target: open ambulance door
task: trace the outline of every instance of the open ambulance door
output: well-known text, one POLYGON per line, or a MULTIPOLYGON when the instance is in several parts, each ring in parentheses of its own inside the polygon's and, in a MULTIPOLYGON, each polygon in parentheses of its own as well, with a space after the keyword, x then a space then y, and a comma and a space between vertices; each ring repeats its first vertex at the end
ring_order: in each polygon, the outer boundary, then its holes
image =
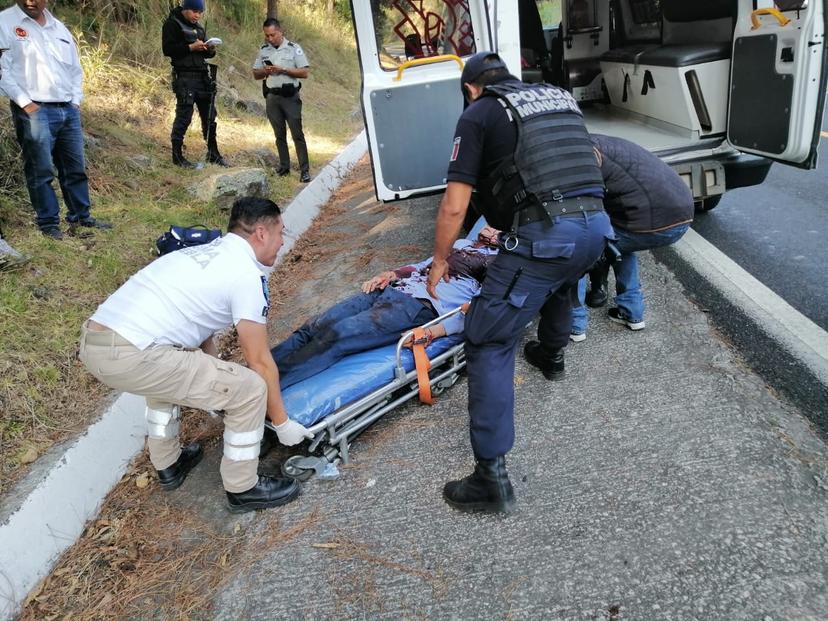
POLYGON ((465 59, 479 50, 495 49, 485 3, 472 0, 352 0, 351 4, 362 76, 361 100, 378 201, 392 201, 440 191, 444 188, 456 122, 464 108, 459 79, 465 59))
POLYGON ((825 102, 827 56, 825 41, 826 23, 825 0, 739 0, 738 20, 735 27, 732 57, 727 139, 737 149, 803 168, 815 168, 825 102))

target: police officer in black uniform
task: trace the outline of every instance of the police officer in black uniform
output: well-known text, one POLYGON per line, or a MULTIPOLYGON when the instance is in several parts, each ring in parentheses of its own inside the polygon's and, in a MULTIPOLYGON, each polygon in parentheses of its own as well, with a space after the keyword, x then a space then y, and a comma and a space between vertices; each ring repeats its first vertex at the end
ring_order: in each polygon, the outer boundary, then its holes
POLYGON ((544 333, 558 336, 532 352, 536 361, 551 363, 552 354, 567 345, 571 319, 570 293, 582 275, 595 263, 614 234, 602 204, 603 180, 577 103, 567 91, 545 84, 525 84, 510 74, 500 57, 489 51, 471 57, 462 71, 461 84, 469 105, 458 120, 447 178, 447 188, 437 215, 433 264, 429 276, 429 293, 435 296, 434 285, 449 274, 446 259, 461 228, 473 188, 477 189, 480 207, 490 224, 501 230, 501 251, 489 269, 479 297, 473 299, 465 321, 465 347, 469 385, 470 439, 476 462, 474 472, 462 480, 447 482, 442 493, 448 504, 463 511, 506 512, 515 506, 514 492, 505 467, 505 457, 514 442, 514 353, 525 325, 543 308, 544 333))
POLYGON ((204 11, 204 0, 182 0, 181 5, 173 9, 162 27, 162 49, 164 55, 170 57, 173 74, 173 89, 176 95, 176 113, 171 132, 172 160, 174 164, 186 168, 196 168, 183 154, 183 143, 185 134, 191 122, 194 104, 198 109, 202 127, 202 134, 207 143, 207 161, 222 166, 230 166, 218 150, 216 138, 216 111, 215 104, 216 82, 215 77, 216 65, 208 64, 205 59, 215 57, 215 47, 207 44, 206 31, 199 21, 204 11))

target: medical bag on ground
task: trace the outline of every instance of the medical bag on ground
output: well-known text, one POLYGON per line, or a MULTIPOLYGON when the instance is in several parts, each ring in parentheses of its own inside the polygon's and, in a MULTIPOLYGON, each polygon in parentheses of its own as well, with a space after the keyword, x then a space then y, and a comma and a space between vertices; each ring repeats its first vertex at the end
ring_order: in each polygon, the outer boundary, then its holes
POLYGON ((155 242, 156 247, 159 257, 171 252, 183 248, 205 244, 221 237, 222 233, 221 229, 209 229, 203 225, 195 225, 190 227, 176 226, 171 226, 169 230, 161 235, 155 242))

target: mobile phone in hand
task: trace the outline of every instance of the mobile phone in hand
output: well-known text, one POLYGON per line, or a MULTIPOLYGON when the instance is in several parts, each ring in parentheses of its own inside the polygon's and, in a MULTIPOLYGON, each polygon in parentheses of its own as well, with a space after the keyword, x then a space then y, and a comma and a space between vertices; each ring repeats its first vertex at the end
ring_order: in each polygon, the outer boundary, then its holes
POLYGON ((270 60, 266 59, 264 61, 263 59, 263 64, 267 66, 273 66, 273 64, 270 60))

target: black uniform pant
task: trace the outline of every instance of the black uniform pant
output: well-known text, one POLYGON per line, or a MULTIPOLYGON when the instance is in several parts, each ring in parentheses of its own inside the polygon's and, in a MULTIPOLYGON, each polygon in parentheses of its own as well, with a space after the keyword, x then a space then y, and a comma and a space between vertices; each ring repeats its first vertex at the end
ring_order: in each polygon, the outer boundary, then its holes
POLYGON ((266 111, 268 119, 274 131, 281 170, 287 171, 290 167, 290 157, 287 142, 287 126, 290 130, 299 163, 300 172, 305 173, 309 172, 309 162, 307 148, 302 126, 302 102, 298 93, 289 97, 269 93, 266 100, 266 111))
POLYGON ((174 86, 176 97, 176 111, 171 132, 171 142, 183 142, 185 134, 191 122, 194 106, 198 108, 202 129, 202 135, 207 142, 215 141, 216 131, 216 111, 214 103, 214 91, 207 72, 199 73, 188 73, 180 72, 177 77, 174 86))
POLYGON ((542 221, 520 227, 518 244, 512 252, 502 250, 489 267, 479 296, 475 297, 466 316, 464 329, 469 393, 470 437, 473 452, 478 459, 490 459, 507 454, 514 443, 514 381, 515 351, 525 326, 544 308, 541 329, 551 346, 562 347, 567 343, 571 321, 571 307, 569 291, 602 254, 608 239, 614 239, 614 234, 609 219, 604 212, 555 217, 553 225, 542 221))

